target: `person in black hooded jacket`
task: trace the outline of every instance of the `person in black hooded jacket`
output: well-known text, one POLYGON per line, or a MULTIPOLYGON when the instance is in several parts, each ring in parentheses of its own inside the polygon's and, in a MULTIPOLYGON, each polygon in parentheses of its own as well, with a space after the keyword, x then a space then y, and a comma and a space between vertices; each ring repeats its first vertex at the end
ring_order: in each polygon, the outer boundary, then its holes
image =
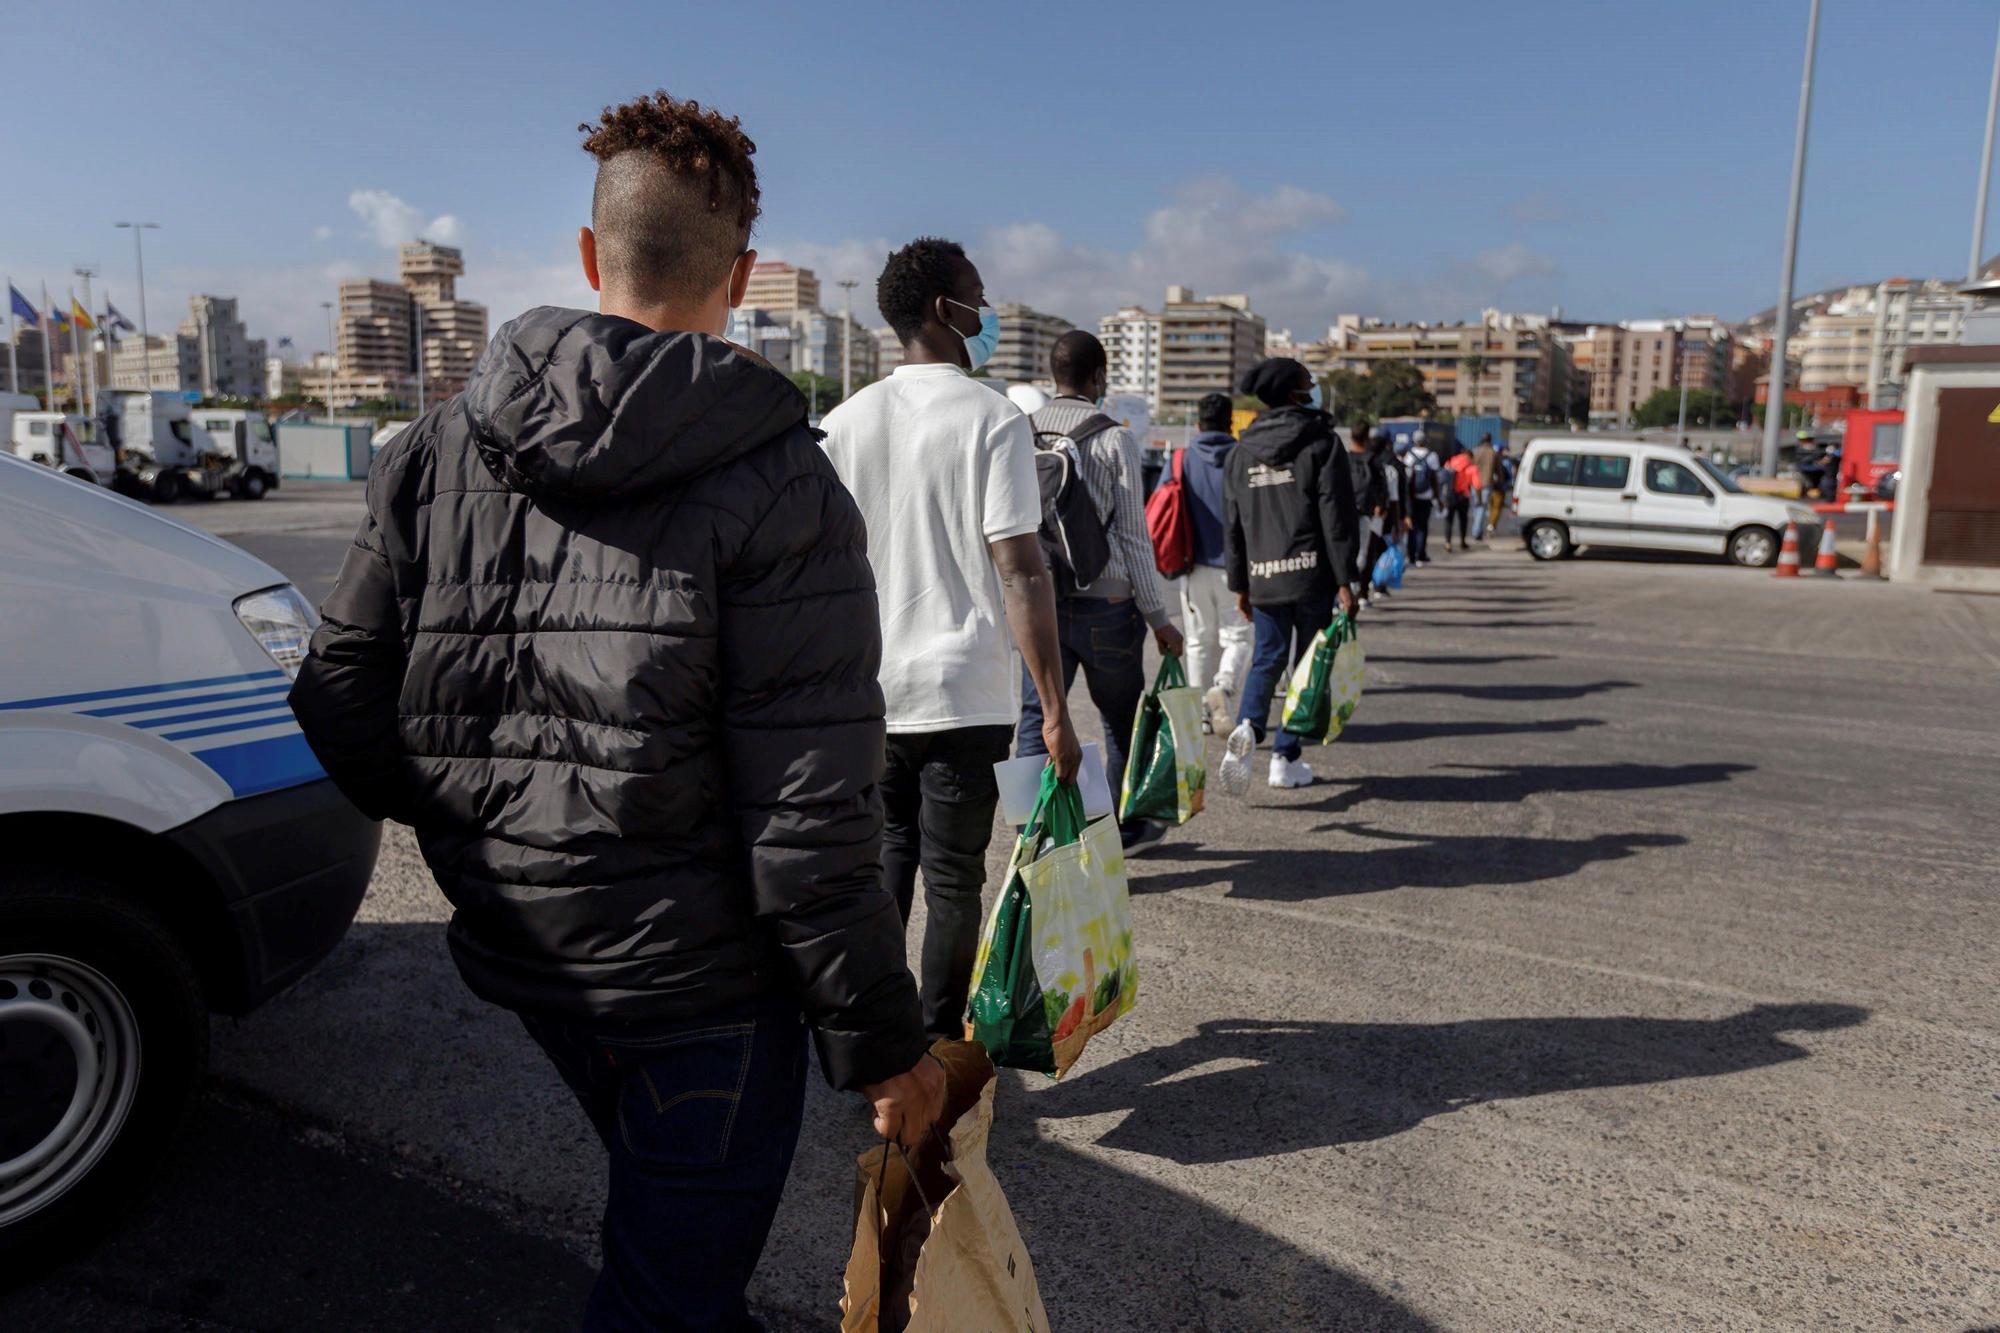
MULTIPOLYGON (((1307 366, 1290 358, 1269 358, 1247 372, 1238 388, 1268 405, 1243 432, 1228 462, 1225 527, 1227 577, 1242 614, 1256 625, 1256 643, 1238 714, 1238 725, 1228 739, 1220 772, 1224 787, 1240 792, 1248 783, 1248 757, 1265 735, 1270 701, 1286 669, 1330 621, 1335 600, 1350 614, 1355 608, 1357 514, 1350 476, 1331 418, 1320 406, 1320 390, 1307 366)), ((1269 781, 1273 787, 1298 787, 1312 782, 1311 768, 1300 760, 1302 738, 1282 730, 1274 741, 1269 781)))
POLYGON ((611 1156, 601 1272, 585 1315, 586 1328, 752 1327, 743 1296, 774 1215, 801 1127, 809 1024, 826 1078, 873 1099, 877 1131, 914 1145, 941 1111, 945 1083, 928 1046, 897 907, 880 880, 884 730, 878 613, 860 513, 820 449, 799 390, 767 363, 719 337, 749 278, 758 195, 750 142, 735 120, 661 93, 606 112, 583 145, 600 163, 580 259, 603 312, 535 308, 499 330, 464 391, 416 420, 374 463, 362 522, 290 700, 327 773, 367 814, 409 823, 454 914, 446 938, 467 984, 483 998, 517 1011, 581 1102, 611 1156))

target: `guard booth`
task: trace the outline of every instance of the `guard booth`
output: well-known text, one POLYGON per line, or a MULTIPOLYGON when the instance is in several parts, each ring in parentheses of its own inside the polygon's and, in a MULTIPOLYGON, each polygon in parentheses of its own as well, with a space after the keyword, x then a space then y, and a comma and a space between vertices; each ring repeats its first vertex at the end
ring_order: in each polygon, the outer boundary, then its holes
POLYGON ((1909 374, 1903 435, 1903 477, 1897 489, 1897 520, 1893 531, 1889 575, 1893 580, 1953 589, 2000 592, 2000 344, 1916 346, 1904 353, 1909 374))

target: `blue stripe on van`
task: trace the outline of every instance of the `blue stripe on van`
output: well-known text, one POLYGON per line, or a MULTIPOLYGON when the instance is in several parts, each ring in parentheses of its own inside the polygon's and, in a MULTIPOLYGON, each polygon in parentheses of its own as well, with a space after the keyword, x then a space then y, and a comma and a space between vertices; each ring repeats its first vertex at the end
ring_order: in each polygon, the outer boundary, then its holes
POLYGON ((213 709, 204 709, 162 717, 129 720, 126 725, 149 729, 192 722, 203 721, 257 712, 268 712, 274 709, 290 707, 284 698, 267 698, 256 702, 213 709))
POLYGON ((70 704, 161 693, 271 679, 285 675, 281 670, 274 669, 221 677, 196 679, 174 682, 12 701, 0 702, 0 710, 15 710, 56 707, 70 704))
POLYGON ((206 736, 268 727, 295 721, 288 707, 281 703, 275 706, 281 711, 264 716, 233 720, 208 726, 163 733, 163 738, 170 741, 188 740, 206 736))
POLYGON ((96 717, 114 717, 169 708, 188 707, 288 692, 291 685, 287 683, 256 688, 197 695, 167 700, 151 700, 139 703, 81 710, 84 715, 96 717))
POLYGON ((195 757, 203 761, 227 783, 236 797, 254 795, 325 778, 325 773, 302 734, 295 732, 287 735, 262 740, 195 751, 195 757))

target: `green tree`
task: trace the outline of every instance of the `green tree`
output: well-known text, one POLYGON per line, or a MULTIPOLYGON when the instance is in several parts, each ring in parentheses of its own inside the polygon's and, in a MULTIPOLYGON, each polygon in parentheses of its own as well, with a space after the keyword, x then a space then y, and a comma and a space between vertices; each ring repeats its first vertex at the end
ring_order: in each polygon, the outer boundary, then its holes
MULTIPOLYGON (((1687 425, 1706 427, 1736 421, 1735 412, 1719 392, 1705 389, 1692 389, 1688 391, 1687 410, 1687 425)), ((1634 412, 1634 423, 1640 427, 1670 427, 1678 424, 1680 408, 1680 390, 1663 388, 1650 395, 1634 412)))
MULTIPOLYGON (((813 410, 820 414, 829 411, 842 400, 841 381, 838 376, 821 375, 808 370, 790 372, 788 377, 801 393, 806 395, 813 410)), ((873 381, 863 377, 856 380, 854 388, 858 390, 873 381)))
POLYGON ((1402 361, 1379 361, 1372 366, 1367 378, 1370 415, 1375 418, 1421 415, 1436 410, 1436 398, 1426 387, 1422 374, 1416 366, 1402 361))
POLYGON ((1486 360, 1480 353, 1473 353, 1459 359, 1459 368, 1462 381, 1466 384, 1467 390, 1462 396, 1472 411, 1477 411, 1479 385, 1486 360))

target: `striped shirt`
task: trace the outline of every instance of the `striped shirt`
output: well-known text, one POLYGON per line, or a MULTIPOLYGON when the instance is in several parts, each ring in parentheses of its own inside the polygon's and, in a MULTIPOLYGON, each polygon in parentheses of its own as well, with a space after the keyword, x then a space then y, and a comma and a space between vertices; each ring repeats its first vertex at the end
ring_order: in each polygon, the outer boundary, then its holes
MULTIPOLYGON (((1143 483, 1138 447, 1129 430, 1119 425, 1101 432, 1081 445, 1083 479, 1101 520, 1105 521, 1111 554, 1105 572, 1086 590, 1075 595, 1110 600, 1132 599, 1150 627, 1157 629, 1169 622, 1164 589, 1158 574, 1144 512, 1143 483)), ((1058 397, 1031 417, 1037 433, 1066 433, 1100 411, 1094 404, 1080 398, 1058 397)))

